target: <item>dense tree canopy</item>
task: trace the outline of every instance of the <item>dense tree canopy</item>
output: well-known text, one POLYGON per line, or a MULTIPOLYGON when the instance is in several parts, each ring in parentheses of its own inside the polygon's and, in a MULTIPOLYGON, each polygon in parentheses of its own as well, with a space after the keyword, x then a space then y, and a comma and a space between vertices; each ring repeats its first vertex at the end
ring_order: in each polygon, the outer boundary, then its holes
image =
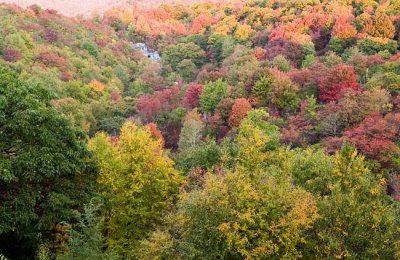
POLYGON ((34 249, 41 243, 41 239, 48 239, 52 235, 56 235, 55 225, 63 221, 71 221, 74 217, 74 210, 87 199, 87 190, 90 185, 91 174, 84 160, 88 155, 85 145, 85 134, 76 128, 50 105, 51 94, 41 86, 30 84, 22 80, 13 72, 7 69, 0 68, 0 167, 1 171, 0 178, 1 189, 0 204, 0 238, 1 242, 0 251, 12 255, 24 254, 29 253, 29 249, 34 249), (17 246, 21 252, 15 252, 14 246, 17 246))
POLYGON ((0 258, 17 259, 342 259, 400 259, 399 215, 400 187, 400 55, 399 51, 400 9, 399 1, 259 0, 237 1, 187 1, 183 4, 152 0, 115 8, 91 17, 67 17, 35 5, 25 8, 0 3, 0 258))

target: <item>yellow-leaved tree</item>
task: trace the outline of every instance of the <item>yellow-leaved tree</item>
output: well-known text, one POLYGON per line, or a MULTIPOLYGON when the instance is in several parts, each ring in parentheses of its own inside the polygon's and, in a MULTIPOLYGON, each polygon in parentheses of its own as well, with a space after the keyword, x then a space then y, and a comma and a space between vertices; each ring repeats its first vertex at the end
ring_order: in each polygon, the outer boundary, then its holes
POLYGON ((182 178, 173 167, 173 161, 164 154, 161 141, 152 137, 149 128, 138 126, 131 122, 127 122, 122 126, 121 133, 118 139, 111 142, 111 138, 106 133, 98 133, 89 143, 89 147, 93 152, 98 162, 100 174, 98 180, 101 192, 106 204, 105 232, 108 238, 108 248, 121 257, 131 258, 134 253, 139 240, 146 238, 147 234, 159 223, 164 210, 174 202, 178 193, 182 178))
POLYGON ((239 133, 236 140, 239 149, 238 158, 238 167, 254 172, 263 169, 263 165, 268 158, 269 154, 266 150, 273 150, 278 146, 279 140, 279 129, 274 125, 270 124, 265 121, 269 116, 269 114, 263 110, 257 109, 249 111, 245 119, 241 123, 239 129, 239 133))
POLYGON ((157 230, 147 239, 141 242, 141 251, 136 256, 140 259, 292 259, 301 258, 302 254, 301 249, 304 244, 302 234, 311 228, 318 218, 316 202, 312 195, 304 189, 295 186, 290 177, 284 173, 275 171, 263 163, 277 148, 277 129, 264 120, 268 115, 264 110, 254 110, 249 112, 246 118, 242 121, 237 140, 239 151, 237 165, 230 169, 218 169, 215 174, 211 172, 206 175, 203 187, 183 193, 176 212, 165 219, 169 226, 163 230, 157 230))
POLYGON ((89 84, 89 85, 94 91, 99 92, 103 92, 105 88, 104 84, 97 80, 92 80, 89 84))

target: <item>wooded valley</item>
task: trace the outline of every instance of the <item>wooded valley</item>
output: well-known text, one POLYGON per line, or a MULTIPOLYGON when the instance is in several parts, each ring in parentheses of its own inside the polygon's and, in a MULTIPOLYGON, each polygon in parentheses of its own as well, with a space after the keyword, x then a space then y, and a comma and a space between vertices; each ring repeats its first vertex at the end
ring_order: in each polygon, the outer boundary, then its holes
POLYGON ((371 0, 228 0, 224 1, 157 4, 146 6, 135 4, 122 8, 112 8, 99 15, 71 17, 34 5, 27 7, 0 3, 0 259, 349 259, 400 259, 400 2, 371 0))

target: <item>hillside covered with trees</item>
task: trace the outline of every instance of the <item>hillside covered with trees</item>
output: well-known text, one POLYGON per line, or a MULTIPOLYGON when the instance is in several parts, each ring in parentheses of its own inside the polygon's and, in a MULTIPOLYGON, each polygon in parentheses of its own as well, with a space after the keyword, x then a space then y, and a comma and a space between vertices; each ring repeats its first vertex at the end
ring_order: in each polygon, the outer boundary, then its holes
POLYGON ((94 17, 66 17, 53 10, 45 10, 36 5, 25 8, 3 3, 0 8, 0 259, 354 259, 400 259, 400 2, 367 0, 266 0, 228 1, 190 1, 185 4, 133 5, 129 8, 114 8, 94 17), (162 60, 153 60, 134 47, 135 43, 159 53, 162 60))

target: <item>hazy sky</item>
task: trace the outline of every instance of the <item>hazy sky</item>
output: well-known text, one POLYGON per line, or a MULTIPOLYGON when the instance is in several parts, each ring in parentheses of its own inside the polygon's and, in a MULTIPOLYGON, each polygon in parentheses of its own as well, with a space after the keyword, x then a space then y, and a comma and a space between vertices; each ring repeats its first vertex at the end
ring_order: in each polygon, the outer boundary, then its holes
MULTIPOLYGON (((170 2, 187 4, 195 2, 200 2, 205 0, 0 0, 0 3, 4 2, 7 3, 13 3, 23 7, 29 6, 35 3, 45 9, 52 9, 56 10, 60 13, 69 16, 82 15, 89 16, 95 13, 101 13, 113 7, 129 6, 129 5, 134 3, 138 3, 143 6, 148 7, 156 5, 163 3, 172 3, 170 2)), ((207 0, 210 1, 220 1, 218 0, 207 0)))
POLYGON ((83 15, 90 15, 95 12, 102 12, 112 7, 119 6, 123 6, 130 2, 134 2, 134 0, 72 0, 0 0, 0 2, 13 3, 25 7, 36 4, 46 9, 48 8, 57 10, 60 13, 70 16, 82 14, 83 15))

